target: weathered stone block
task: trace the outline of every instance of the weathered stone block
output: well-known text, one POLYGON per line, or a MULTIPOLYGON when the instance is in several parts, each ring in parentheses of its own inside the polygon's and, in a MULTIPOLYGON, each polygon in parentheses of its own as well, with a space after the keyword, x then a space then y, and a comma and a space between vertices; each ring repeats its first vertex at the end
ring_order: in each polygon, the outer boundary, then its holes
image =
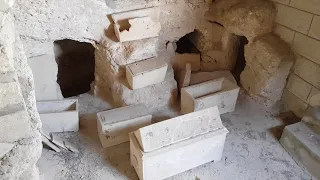
POLYGON ((207 109, 174 118, 160 122, 141 128, 134 132, 135 136, 141 147, 144 152, 150 152, 157 149, 194 137, 223 127, 220 117, 218 107, 212 107, 207 109))
POLYGON ((180 69, 184 69, 187 63, 189 63, 191 66, 191 70, 194 71, 199 71, 200 69, 200 54, 192 53, 187 53, 181 54, 177 53, 172 63, 173 68, 178 71, 180 69))
POLYGON ((19 110, 21 111, 14 112, 9 114, 8 112, 0 112, 0 141, 3 142, 13 142, 18 140, 22 138, 27 138, 32 136, 31 123, 30 119, 27 112, 24 110, 19 110))
POLYGON ((273 2, 262 0, 231 0, 227 1, 223 0, 218 0, 213 2, 209 10, 206 14, 207 19, 211 21, 220 23, 226 28, 228 32, 233 33, 239 36, 244 36, 251 42, 254 38, 267 33, 272 32, 274 20, 277 12, 276 8, 273 2))
POLYGON ((101 143, 103 147, 108 147, 129 141, 129 133, 134 131, 140 128, 151 124, 152 115, 150 115, 147 108, 143 105, 137 105, 133 106, 129 106, 110 110, 98 113, 97 116, 98 132, 101 143))
POLYGON ((102 56, 106 56, 102 58, 105 62, 107 60, 111 61, 120 66, 129 64, 146 59, 148 59, 157 56, 158 40, 157 36, 156 38, 151 38, 133 41, 125 42, 115 42, 111 40, 107 39, 105 39, 101 42, 101 46, 99 46, 99 51, 95 52, 98 53, 102 56))
POLYGON ((152 17, 142 17, 140 18, 128 19, 128 24, 124 27, 122 26, 125 26, 118 23, 114 24, 115 33, 120 42, 128 41, 132 41, 142 39, 150 38, 159 36, 159 33, 161 29, 161 25, 160 22, 155 22, 150 18, 152 17))
POLYGON ((40 117, 42 124, 42 128, 49 132, 59 132, 74 131, 74 132, 79 130, 79 124, 78 105, 78 101, 73 99, 68 100, 54 101, 49 101, 37 102, 37 108, 40 115, 40 117))
POLYGON ((311 173, 315 178, 320 179, 320 171, 319 173, 320 165, 320 146, 319 144, 320 138, 319 134, 316 133, 310 129, 307 125, 302 122, 298 122, 300 123, 293 124, 285 127, 281 138, 280 143, 299 165, 303 167, 311 173))
POLYGON ((239 91, 240 88, 235 84, 225 78, 220 78, 218 79, 212 80, 184 88, 181 89, 181 112, 184 114, 196 111, 215 106, 218 106, 220 114, 224 114, 225 113, 234 111, 239 91))
POLYGON ((249 94, 266 100, 269 105, 275 104, 281 98, 283 90, 285 86, 288 75, 295 59, 295 57, 289 46, 282 40, 277 36, 270 33, 259 37, 253 42, 245 46, 245 50, 246 66, 244 70, 240 76, 240 80, 243 87, 249 94))
POLYGON ((255 39, 255 41, 245 46, 245 53, 246 65, 250 66, 253 70, 263 71, 260 73, 267 73, 272 74, 278 69, 282 62, 290 61, 292 62, 296 59, 289 45, 280 38, 274 34, 270 33, 259 37, 255 39))
POLYGON ((193 168, 206 163, 212 161, 216 162, 221 160, 225 140, 228 129, 222 128, 217 130, 204 134, 195 137, 176 143, 170 145, 147 153, 142 150, 134 134, 130 132, 130 154, 131 164, 135 169, 138 175, 141 180, 161 180, 193 168))
POLYGON ((128 82, 132 89, 137 89, 162 82, 165 78, 168 66, 166 62, 158 58, 151 58, 153 59, 149 59, 137 62, 126 66, 126 75, 128 82))
POLYGON ((24 105, 24 101, 22 96, 21 93, 19 85, 17 82, 11 82, 9 83, 0 83, 0 111, 4 111, 12 106, 16 106, 23 107, 24 105))

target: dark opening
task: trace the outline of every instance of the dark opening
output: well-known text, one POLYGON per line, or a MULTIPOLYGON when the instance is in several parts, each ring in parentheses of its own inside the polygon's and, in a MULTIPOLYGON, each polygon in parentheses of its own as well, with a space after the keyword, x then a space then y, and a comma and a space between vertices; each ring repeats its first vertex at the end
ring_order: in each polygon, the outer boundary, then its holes
POLYGON ((192 34, 197 32, 192 32, 188 34, 179 39, 176 43, 177 47, 176 52, 180 54, 187 53, 195 53, 200 54, 200 52, 189 39, 192 38, 192 34))
POLYGON ((94 47, 89 43, 85 43, 66 39, 64 40, 54 41, 54 48, 56 61, 58 65, 58 74, 57 81, 61 88, 62 94, 65 98, 85 93, 90 91, 90 85, 94 78, 95 59, 94 58, 94 47))
POLYGON ((240 75, 241 73, 244 69, 246 65, 246 63, 244 53, 244 46, 249 43, 248 42, 247 38, 243 36, 241 36, 240 39, 239 50, 237 58, 236 65, 234 70, 234 74, 235 78, 236 79, 239 84, 240 82, 240 75))

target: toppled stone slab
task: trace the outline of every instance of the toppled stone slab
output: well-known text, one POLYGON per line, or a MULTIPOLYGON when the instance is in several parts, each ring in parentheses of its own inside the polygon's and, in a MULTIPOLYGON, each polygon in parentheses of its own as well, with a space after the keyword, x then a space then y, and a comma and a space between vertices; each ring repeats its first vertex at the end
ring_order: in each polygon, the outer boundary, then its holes
POLYGON ((183 69, 178 70, 177 75, 178 88, 180 89, 181 88, 189 86, 190 82, 191 72, 191 67, 190 63, 188 63, 184 66, 186 67, 183 69))
POLYGON ((249 44, 245 45, 245 49, 244 52, 246 61, 246 65, 250 66, 253 69, 263 71, 259 73, 266 73, 273 74, 280 67, 281 63, 293 61, 295 60, 295 56, 292 51, 289 45, 279 37, 272 33, 257 37, 255 41, 249 44))
POLYGON ((161 59, 157 58, 151 58, 153 59, 149 59, 137 62, 126 66, 126 75, 128 82, 132 89, 137 89, 162 82, 165 78, 168 66, 166 62, 161 59))
POLYGON ((149 113, 147 108, 143 105, 139 104, 141 105, 130 106, 114 109, 98 113, 97 116, 98 133, 99 135, 100 141, 103 147, 108 147, 123 143, 129 141, 129 133, 134 131, 140 128, 151 124, 152 117, 149 113))
POLYGON ((223 0, 217 0, 212 3, 210 9, 206 14, 206 18, 211 21, 220 23, 225 27, 228 32, 233 33, 239 36, 245 36, 250 43, 255 38, 261 35, 266 34, 272 31, 275 18, 277 11, 275 6, 272 2, 264 0, 231 0, 227 1, 223 0))
POLYGON ((51 132, 60 132, 73 131, 75 132, 79 130, 79 122, 78 105, 78 101, 75 99, 68 99, 70 100, 53 101, 49 101, 37 102, 37 108, 40 115, 40 118, 42 122, 42 126, 46 131, 51 132))
POLYGON ((232 70, 235 66, 238 53, 239 39, 237 36, 231 33, 227 32, 225 28, 218 24, 203 20, 198 23, 195 31, 188 36, 189 39, 201 53, 201 70, 207 71, 222 70, 232 70))
POLYGON ((218 79, 224 77, 230 81, 235 84, 237 84, 237 82, 233 75, 232 75, 230 71, 214 71, 212 72, 202 72, 192 73, 190 79, 190 85, 198 84, 204 82, 215 79, 218 79))
POLYGON ((170 145, 151 152, 144 152, 136 138, 134 134, 130 132, 130 154, 131 164, 135 169, 138 175, 141 180, 149 180, 164 179, 206 163, 209 162, 217 162, 221 160, 226 136, 229 130, 222 128, 217 130, 210 132, 176 143, 170 145))
POLYGON ((14 144, 10 143, 0 143, 0 159, 6 154, 10 151, 11 151, 14 146, 14 144))
POLYGON ((211 107, 211 108, 181 116, 167 120, 148 126, 141 128, 134 132, 135 136, 141 147, 144 152, 150 152, 157 149, 197 136, 223 127, 220 117, 220 114, 217 107, 211 107))
POLYGON ((187 53, 181 54, 177 53, 172 63, 173 68, 177 71, 181 69, 184 69, 187 63, 189 63, 191 66, 191 70, 194 71, 199 71, 200 69, 200 54, 192 53, 187 53))
POLYGON ((197 84, 187 87, 181 89, 181 112, 184 114, 189 113, 200 110, 215 106, 218 106, 220 114, 224 114, 225 113, 234 111, 239 91, 240 88, 235 84, 223 77, 218 79, 212 80, 197 84))
POLYGON ((42 136, 42 143, 49 147, 56 152, 60 152, 61 151, 59 147, 53 143, 48 139, 46 137, 42 136))
POLYGON ((299 165, 303 167, 313 175, 316 179, 320 179, 320 171, 319 173, 320 165, 320 135, 311 130, 307 125, 302 122, 286 126, 280 139, 280 143, 299 165))
POLYGON ((155 22, 150 18, 152 17, 142 17, 140 18, 128 19, 127 22, 128 20, 126 27, 121 27, 124 26, 117 23, 114 25, 115 33, 120 42, 130 41, 155 37, 159 36, 159 33, 161 29, 161 25, 160 22, 155 22))
POLYGON ((250 95, 262 98, 269 102, 266 104, 274 104, 281 99, 282 93, 285 86, 288 75, 295 59, 295 57, 289 46, 282 40, 278 36, 271 34, 266 34, 266 35, 258 37, 255 41, 245 46, 245 50, 246 66, 244 70, 240 76, 240 81, 243 87, 250 95))

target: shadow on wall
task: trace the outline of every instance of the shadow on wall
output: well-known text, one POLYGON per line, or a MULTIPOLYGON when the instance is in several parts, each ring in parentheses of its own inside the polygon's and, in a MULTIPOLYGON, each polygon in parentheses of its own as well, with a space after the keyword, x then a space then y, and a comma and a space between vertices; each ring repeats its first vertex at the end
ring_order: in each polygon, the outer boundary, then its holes
POLYGON ((237 82, 240 84, 240 75, 241 73, 244 69, 246 65, 245 57, 244 52, 244 48, 246 44, 247 46, 248 42, 248 41, 246 37, 242 36, 239 39, 240 43, 239 44, 239 48, 236 64, 235 68, 233 73, 237 82))
POLYGON ((78 95, 90 91, 90 85, 92 81, 93 83, 94 77, 95 62, 94 55, 94 47, 89 43, 78 42, 71 40, 65 39, 63 40, 59 40, 54 42, 54 49, 56 61, 58 65, 58 74, 57 81, 61 88, 62 94, 65 98, 78 95))

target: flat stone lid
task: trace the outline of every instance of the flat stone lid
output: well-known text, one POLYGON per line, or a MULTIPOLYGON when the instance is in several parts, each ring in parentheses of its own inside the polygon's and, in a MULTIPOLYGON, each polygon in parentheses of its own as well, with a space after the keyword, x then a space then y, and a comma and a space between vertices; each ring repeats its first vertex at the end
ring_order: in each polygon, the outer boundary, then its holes
POLYGON ((131 119, 137 118, 138 117, 145 116, 149 114, 148 110, 146 106, 142 104, 137 105, 129 106, 113 109, 97 113, 98 120, 100 121, 102 125, 106 125, 124 121, 131 119))
POLYGON ((152 58, 145 60, 134 63, 127 66, 128 70, 129 69, 133 76, 147 72, 149 72, 156 69, 167 66, 167 64, 164 60, 157 58, 152 58))
POLYGON ((134 133, 144 152, 149 152, 171 144, 185 140, 217 129, 224 128, 222 124, 219 111, 217 106, 180 116, 154 124, 141 128, 134 132, 134 133))

